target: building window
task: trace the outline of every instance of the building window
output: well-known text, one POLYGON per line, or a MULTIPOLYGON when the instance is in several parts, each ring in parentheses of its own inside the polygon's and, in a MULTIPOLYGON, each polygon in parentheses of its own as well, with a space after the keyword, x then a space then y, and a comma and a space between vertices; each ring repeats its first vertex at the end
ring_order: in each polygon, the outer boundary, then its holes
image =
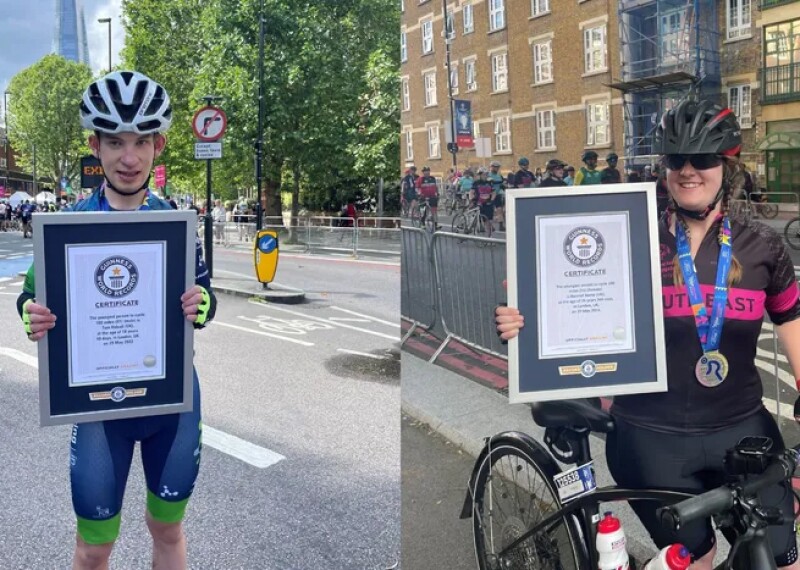
POLYGON ((733 39, 751 36, 751 0, 726 0, 726 7, 727 39, 733 39))
POLYGON ((476 63, 476 59, 473 59, 464 61, 465 69, 465 75, 466 89, 468 92, 477 90, 476 63))
POLYGON ((663 13, 660 17, 660 46, 662 62, 669 64, 677 63, 680 60, 685 60, 690 49, 690 32, 686 17, 686 9, 684 8, 663 13))
POLYGON ((428 154, 429 158, 440 158, 440 150, 439 129, 439 125, 431 125, 427 127, 428 139, 428 154))
POLYGON ((413 135, 411 130, 407 130, 405 134, 406 158, 408 160, 413 160, 414 153, 413 150, 413 135))
POLYGON ((422 39, 422 47, 423 55, 428 54, 433 52, 433 25, 432 20, 422 21, 421 27, 422 39))
POLYGON ((751 107, 751 89, 750 85, 738 85, 729 87, 728 96, 728 106, 733 111, 737 118, 741 127, 746 128, 752 126, 751 107))
POLYGON ((407 36, 405 32, 401 32, 400 47, 401 62, 405 62, 408 60, 407 45, 407 36))
POLYGON ((454 15, 452 10, 447 9, 445 18, 446 40, 451 41, 456 38, 454 15))
POLYGON ((606 27, 604 23, 603 25, 584 29, 585 68, 586 73, 606 70, 606 54, 607 50, 606 39, 606 27))
POLYGON ((507 53, 505 52, 493 54, 491 57, 492 71, 492 87, 494 92, 506 91, 508 87, 507 53))
POLYGON ((550 12, 549 0, 531 0, 531 12, 532 16, 538 16, 550 12))
POLYGON ((495 148, 495 152, 502 153, 511 152, 510 116, 508 115, 494 117, 495 148))
POLYGON ((489 0, 489 30, 493 31, 501 29, 505 27, 505 15, 504 0, 489 0))
POLYGON ((586 112, 587 132, 587 145, 591 146, 608 144, 610 141, 609 132, 610 134, 609 123, 609 103, 604 101, 602 102, 591 102, 587 104, 586 112))
POLYGON ((548 150, 556 147, 555 138, 555 113, 553 109, 536 111, 537 150, 548 150))
POLYGON ((551 39, 543 42, 535 43, 533 45, 534 77, 534 83, 539 84, 553 81, 552 72, 552 66, 551 39))
POLYGON ((459 82, 458 65, 456 62, 451 62, 450 69, 450 86, 451 90, 454 95, 458 93, 459 82))
POLYGON ((402 80, 402 111, 409 111, 411 108, 410 100, 410 96, 409 79, 404 77, 402 80))
POLYGON ((435 72, 425 73, 424 78, 425 106, 433 106, 437 105, 436 73, 435 72))
POLYGON ((763 99, 765 103, 773 103, 800 99, 800 19, 764 26, 764 62, 762 76, 763 99))
POLYGON ((474 15, 472 3, 468 3, 463 5, 462 9, 463 21, 464 34, 470 33, 474 31, 474 15))

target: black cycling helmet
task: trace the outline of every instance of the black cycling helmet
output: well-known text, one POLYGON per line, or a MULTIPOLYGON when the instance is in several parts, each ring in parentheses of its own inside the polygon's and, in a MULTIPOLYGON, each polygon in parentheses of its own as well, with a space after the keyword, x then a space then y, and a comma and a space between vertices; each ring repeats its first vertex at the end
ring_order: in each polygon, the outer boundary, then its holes
POLYGON ((709 100, 699 100, 687 99, 663 114, 655 133, 653 148, 654 153, 663 155, 674 154, 715 154, 734 156, 741 150, 741 129, 733 112, 728 108, 723 107, 709 100))
POLYGON ((598 153, 592 150, 588 150, 583 153, 581 159, 583 162, 587 162, 587 160, 594 159, 596 160, 598 157, 598 153))
POLYGON ((521 166, 528 166, 529 164, 529 160, 528 158, 523 156, 518 159, 518 165, 521 166))
POLYGON ((612 162, 617 162, 618 160, 618 156, 617 154, 612 152, 613 153, 609 153, 606 157, 606 161, 609 162, 614 161, 612 162))
POLYGON ((562 161, 558 159, 552 159, 547 162, 546 166, 546 170, 551 171, 557 168, 565 168, 566 164, 562 161))
POLYGON ((430 167, 426 165, 427 166, 423 166, 422 171, 425 172, 430 172, 430 167))

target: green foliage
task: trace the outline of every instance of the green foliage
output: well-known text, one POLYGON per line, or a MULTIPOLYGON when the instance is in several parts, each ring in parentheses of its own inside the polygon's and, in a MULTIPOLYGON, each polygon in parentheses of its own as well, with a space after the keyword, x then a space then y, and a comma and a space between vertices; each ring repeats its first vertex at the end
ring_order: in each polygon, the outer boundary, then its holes
MULTIPOLYGON (((292 191, 294 169, 300 172, 300 206, 318 208, 358 189, 372 188, 378 177, 399 178, 398 46, 399 12, 396 0, 264 0, 265 34, 264 83, 264 176, 274 204, 281 204, 280 191, 292 191)), ((123 0, 127 39, 124 55, 125 66, 147 74, 163 84, 171 96, 175 117, 163 159, 172 183, 204 193, 206 165, 193 159, 191 116, 202 104, 203 95, 223 96, 219 103, 229 118, 222 159, 214 161, 213 190, 224 199, 235 198, 239 189, 255 187, 254 144, 259 135, 257 125, 259 0, 123 0)))
POLYGON ((92 80, 91 71, 88 66, 71 61, 57 55, 51 54, 14 76, 9 84, 9 137, 11 145, 17 154, 20 166, 25 170, 32 170, 34 145, 36 150, 37 174, 51 176, 56 183, 64 176, 74 181, 80 170, 80 157, 89 152, 83 130, 80 125, 79 106, 83 91, 92 80))

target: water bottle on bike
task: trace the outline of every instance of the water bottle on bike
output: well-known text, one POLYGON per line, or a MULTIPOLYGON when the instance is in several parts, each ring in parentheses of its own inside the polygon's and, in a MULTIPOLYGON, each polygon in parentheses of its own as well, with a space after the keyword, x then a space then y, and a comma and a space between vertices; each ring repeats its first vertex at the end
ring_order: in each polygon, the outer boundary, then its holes
POLYGON ((691 563, 691 557, 687 548, 680 544, 674 544, 664 548, 660 551, 659 555, 651 560, 644 566, 643 570, 684 570, 688 569, 691 563))
POLYGON ((606 512, 603 519, 597 524, 597 530, 596 547, 599 555, 598 564, 598 570, 629 570, 629 559, 626 548, 626 542, 625 535, 620 522, 611 512, 606 512))

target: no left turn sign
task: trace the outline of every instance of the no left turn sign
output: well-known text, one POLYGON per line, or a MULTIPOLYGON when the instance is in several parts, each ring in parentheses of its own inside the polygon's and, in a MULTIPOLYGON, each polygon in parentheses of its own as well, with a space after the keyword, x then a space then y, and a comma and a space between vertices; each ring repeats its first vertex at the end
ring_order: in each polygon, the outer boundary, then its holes
POLYGON ((213 142, 218 140, 224 135, 227 124, 227 118, 224 112, 221 108, 210 106, 199 109, 195 114, 192 121, 192 126, 195 137, 199 140, 205 142, 213 142))

